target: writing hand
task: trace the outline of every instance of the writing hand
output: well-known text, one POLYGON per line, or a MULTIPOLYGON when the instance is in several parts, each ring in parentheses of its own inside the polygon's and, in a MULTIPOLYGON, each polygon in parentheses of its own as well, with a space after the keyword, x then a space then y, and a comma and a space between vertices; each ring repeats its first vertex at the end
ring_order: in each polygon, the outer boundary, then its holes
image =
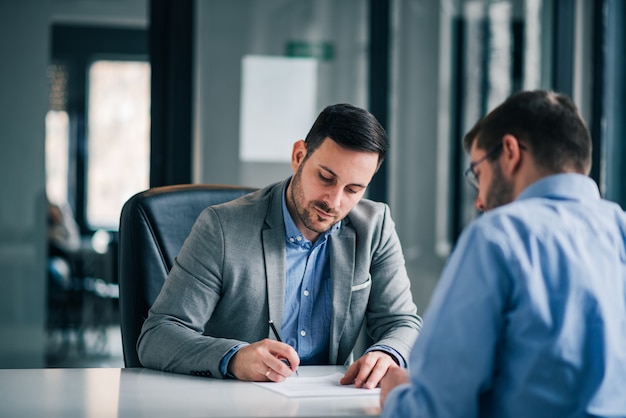
POLYGON ((298 367, 300 360, 295 350, 287 344, 273 340, 265 339, 258 342, 242 347, 233 357, 230 361, 228 367, 228 371, 238 379, 248 381, 272 381, 279 382, 284 380, 292 374, 298 367))
POLYGON ((387 353, 380 351, 372 351, 365 354, 350 366, 340 381, 340 383, 345 385, 354 383, 356 387, 370 389, 377 387, 381 380, 390 369, 395 368, 400 368, 392 357, 387 353))

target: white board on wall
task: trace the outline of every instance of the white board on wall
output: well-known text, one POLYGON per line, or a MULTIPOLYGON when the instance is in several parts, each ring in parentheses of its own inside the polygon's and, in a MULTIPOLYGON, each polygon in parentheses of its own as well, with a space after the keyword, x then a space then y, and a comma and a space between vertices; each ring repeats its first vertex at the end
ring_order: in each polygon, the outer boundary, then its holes
POLYGON ((318 60, 311 58, 294 58, 275 56, 248 55, 242 58, 242 77, 240 127, 240 141, 239 154, 240 160, 250 162, 289 162, 293 143, 305 138, 318 113, 317 100, 318 60))

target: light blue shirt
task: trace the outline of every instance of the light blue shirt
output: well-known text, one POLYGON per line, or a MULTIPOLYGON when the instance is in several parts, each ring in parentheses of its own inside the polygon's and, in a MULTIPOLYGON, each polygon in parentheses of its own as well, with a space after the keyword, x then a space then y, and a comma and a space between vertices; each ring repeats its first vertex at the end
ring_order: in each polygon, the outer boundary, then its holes
POLYGON ((585 417, 589 416, 626 417, 626 215, 618 205, 601 199, 595 183, 587 177, 575 174, 560 174, 547 177, 531 185, 512 203, 488 212, 465 230, 447 264, 424 318, 424 324, 409 359, 410 384, 399 386, 389 394, 383 410, 383 417, 585 417))
POLYGON ((329 249, 328 238, 332 233, 340 228, 341 222, 336 223, 327 231, 321 234, 314 244, 305 238, 297 227, 289 214, 283 192, 283 214, 286 232, 286 276, 283 318, 281 330, 281 335, 284 342, 292 346, 298 354, 302 365, 321 364, 328 364, 329 336, 332 307, 331 284, 329 262, 329 249))

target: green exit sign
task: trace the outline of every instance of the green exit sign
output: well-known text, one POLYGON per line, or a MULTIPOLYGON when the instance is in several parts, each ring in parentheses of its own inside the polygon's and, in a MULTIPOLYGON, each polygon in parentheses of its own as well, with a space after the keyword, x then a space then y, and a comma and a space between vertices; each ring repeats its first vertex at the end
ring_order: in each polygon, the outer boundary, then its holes
POLYGON ((289 57, 314 58, 326 61, 331 61, 334 57, 334 46, 329 42, 292 41, 289 41, 286 45, 285 55, 289 57))

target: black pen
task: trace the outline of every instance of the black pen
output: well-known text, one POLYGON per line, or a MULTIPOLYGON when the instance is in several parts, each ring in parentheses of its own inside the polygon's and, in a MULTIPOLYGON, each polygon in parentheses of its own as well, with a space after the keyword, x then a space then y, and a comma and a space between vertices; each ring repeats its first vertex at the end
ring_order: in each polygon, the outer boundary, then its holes
MULTIPOLYGON (((269 322, 270 327, 275 336, 275 337, 277 341, 282 343, 283 342, 273 322, 274 321, 270 319, 269 322)), ((285 359, 281 361, 284 361, 287 366, 291 368, 291 366, 288 360, 285 359)), ((298 376, 298 374, 297 370, 293 371, 295 372, 296 376, 298 376)))

